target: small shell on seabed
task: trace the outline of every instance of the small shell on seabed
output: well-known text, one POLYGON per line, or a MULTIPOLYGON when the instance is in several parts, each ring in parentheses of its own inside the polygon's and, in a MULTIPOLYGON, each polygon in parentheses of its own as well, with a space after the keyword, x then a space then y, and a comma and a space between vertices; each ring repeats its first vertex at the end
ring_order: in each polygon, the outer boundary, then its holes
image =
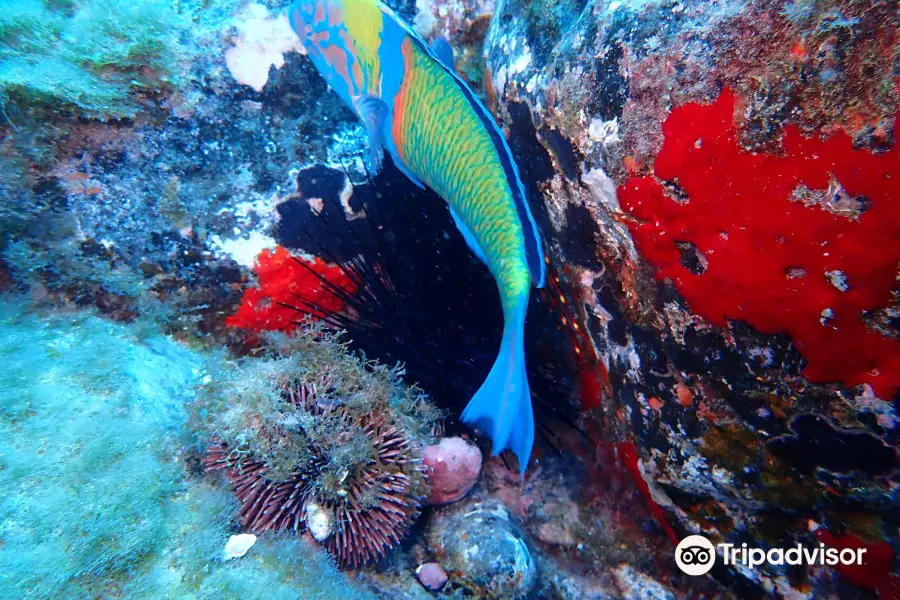
POLYGON ((257 536, 250 534, 237 534, 230 537, 224 548, 224 560, 229 560, 235 558, 239 558, 245 555, 250 548, 256 543, 257 536))
POLYGON ((321 542, 328 538, 333 532, 333 521, 329 512, 322 506, 314 502, 310 502, 305 509, 306 515, 305 521, 310 532, 316 541, 321 542))

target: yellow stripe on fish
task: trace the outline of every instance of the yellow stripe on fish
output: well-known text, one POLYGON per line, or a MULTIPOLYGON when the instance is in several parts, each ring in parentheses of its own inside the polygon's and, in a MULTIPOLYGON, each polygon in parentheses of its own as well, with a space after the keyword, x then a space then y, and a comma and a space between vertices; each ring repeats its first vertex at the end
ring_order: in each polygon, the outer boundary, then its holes
POLYGON ((379 50, 383 25, 382 13, 378 5, 370 0, 343 0, 343 18, 349 37, 352 42, 361 72, 360 81, 360 89, 369 94, 380 94, 381 73, 379 55, 379 50))

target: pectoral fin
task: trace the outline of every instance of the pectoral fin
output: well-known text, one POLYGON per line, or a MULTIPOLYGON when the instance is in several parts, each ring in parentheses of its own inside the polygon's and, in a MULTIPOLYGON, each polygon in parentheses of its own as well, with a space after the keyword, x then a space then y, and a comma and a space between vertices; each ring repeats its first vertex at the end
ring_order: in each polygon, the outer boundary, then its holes
POLYGON ((383 160, 383 126, 388 113, 388 107, 382 99, 373 95, 358 96, 354 101, 354 105, 367 130, 370 156, 370 168, 373 174, 379 172, 382 166, 383 160))
POLYGON ((487 264, 487 260, 483 251, 474 236, 463 221, 459 217, 451 207, 450 212, 457 227, 462 234, 469 247, 476 256, 485 264, 487 264))

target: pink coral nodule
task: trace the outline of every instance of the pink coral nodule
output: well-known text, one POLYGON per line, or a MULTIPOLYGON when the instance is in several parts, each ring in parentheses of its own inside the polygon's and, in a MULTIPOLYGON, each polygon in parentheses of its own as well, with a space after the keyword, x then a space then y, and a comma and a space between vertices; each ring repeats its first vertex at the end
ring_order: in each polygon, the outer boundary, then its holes
POLYGON ((448 580, 448 576, 444 569, 437 563, 431 562, 419 566, 415 573, 417 578, 422 585, 426 588, 433 591, 438 591, 445 585, 448 580))
POLYGON ((424 453, 424 466, 431 490, 425 503, 435 505, 443 505, 458 501, 470 491, 479 478, 482 464, 482 454, 476 445, 460 437, 442 438, 438 444, 427 446, 424 453))

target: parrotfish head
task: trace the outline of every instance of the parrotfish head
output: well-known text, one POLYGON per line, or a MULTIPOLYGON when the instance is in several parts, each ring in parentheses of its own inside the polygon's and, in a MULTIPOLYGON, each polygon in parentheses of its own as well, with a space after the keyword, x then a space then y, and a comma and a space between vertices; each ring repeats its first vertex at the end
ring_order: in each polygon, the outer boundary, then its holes
POLYGON ((289 20, 293 29, 303 43, 308 55, 331 87, 349 102, 349 98, 357 94, 355 82, 351 78, 352 65, 356 60, 354 45, 348 34, 344 19, 345 8, 343 0, 295 0, 289 11, 289 20))
POLYGON ((314 29, 318 21, 319 27, 326 22, 325 16, 327 13, 326 5, 329 0, 297 0, 292 5, 289 11, 289 21, 294 31, 305 45, 311 42, 312 36, 314 29))

